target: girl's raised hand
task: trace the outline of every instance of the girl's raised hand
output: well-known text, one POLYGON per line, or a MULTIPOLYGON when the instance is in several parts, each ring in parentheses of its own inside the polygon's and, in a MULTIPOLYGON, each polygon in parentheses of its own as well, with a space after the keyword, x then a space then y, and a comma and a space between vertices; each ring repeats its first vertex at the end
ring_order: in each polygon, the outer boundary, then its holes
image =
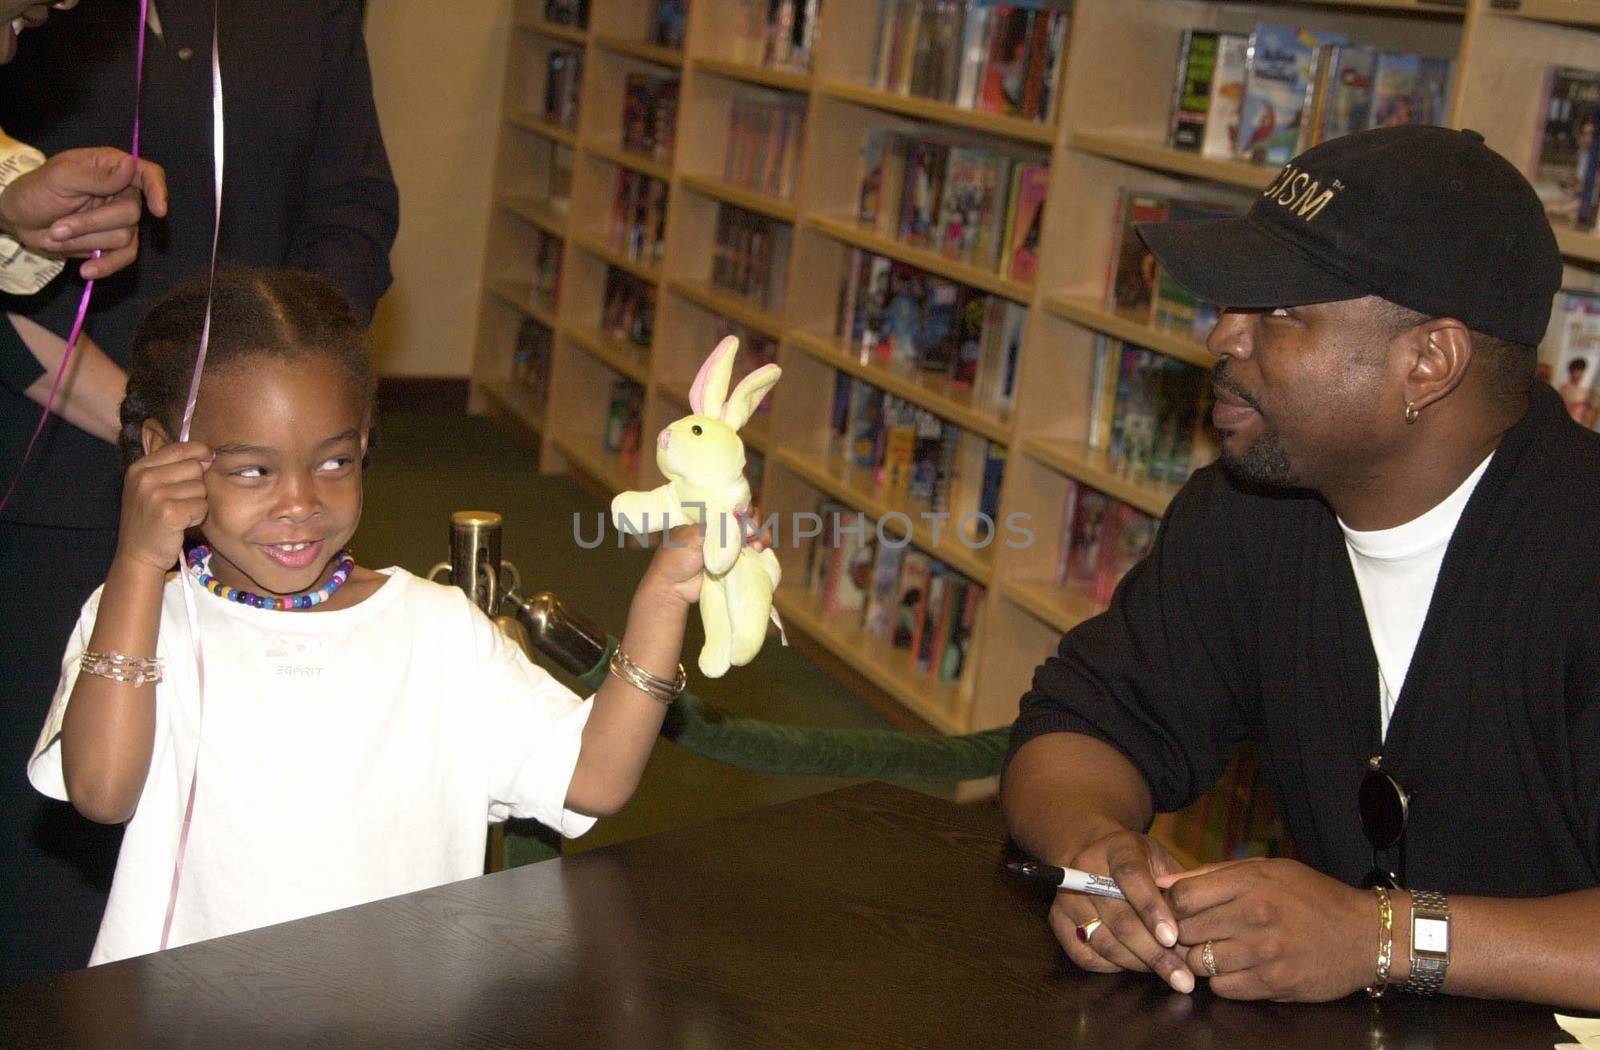
MULTIPOLYGON (((672 528, 659 548, 641 584, 641 590, 651 589, 689 605, 698 601, 705 566, 704 553, 704 526, 690 524, 672 528)), ((745 538, 744 545, 757 552, 771 545, 770 533, 763 531, 745 538)), ((754 507, 747 512, 747 518, 753 522, 761 521, 754 507)), ((740 524, 730 517, 728 528, 740 528, 740 524)), ((711 527, 720 527, 714 518, 711 527)))
POLYGON ((163 446, 138 460, 126 470, 117 557, 166 572, 181 558, 184 531, 203 522, 208 511, 203 476, 213 457, 209 447, 197 442, 174 442, 163 446))

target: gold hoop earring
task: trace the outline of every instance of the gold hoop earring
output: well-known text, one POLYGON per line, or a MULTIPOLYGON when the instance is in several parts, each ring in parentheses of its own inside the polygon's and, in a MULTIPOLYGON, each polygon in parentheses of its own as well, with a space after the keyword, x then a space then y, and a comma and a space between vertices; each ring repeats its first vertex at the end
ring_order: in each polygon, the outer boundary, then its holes
POLYGON ((1404 417, 1405 424, 1414 424, 1419 417, 1420 412, 1414 401, 1408 401, 1405 408, 1404 417))

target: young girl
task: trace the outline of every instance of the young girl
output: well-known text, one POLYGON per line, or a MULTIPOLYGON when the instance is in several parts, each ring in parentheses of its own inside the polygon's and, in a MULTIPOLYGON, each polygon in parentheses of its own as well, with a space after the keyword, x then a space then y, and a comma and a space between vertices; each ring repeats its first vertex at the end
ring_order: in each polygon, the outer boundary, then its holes
POLYGON ((634 595, 619 662, 591 701, 580 700, 527 660, 459 590, 428 583, 399 568, 375 570, 355 564, 346 550, 359 521, 374 390, 361 326, 337 293, 314 277, 288 272, 232 272, 215 278, 208 356, 188 442, 176 441, 205 314, 206 286, 185 285, 154 307, 136 335, 122 415, 126 474, 120 538, 108 579, 88 601, 67 650, 54 703, 28 768, 32 784, 99 822, 129 822, 91 965, 158 950, 170 920, 170 947, 480 875, 488 821, 532 816, 572 837, 623 805, 635 789, 675 686, 687 608, 698 597, 702 554, 687 529, 660 549, 634 595), (180 576, 169 572, 181 557, 196 589, 201 660, 197 663, 180 576), (178 890, 172 890, 192 774, 196 786, 178 890), (184 552, 184 534, 197 527, 205 543, 184 552))

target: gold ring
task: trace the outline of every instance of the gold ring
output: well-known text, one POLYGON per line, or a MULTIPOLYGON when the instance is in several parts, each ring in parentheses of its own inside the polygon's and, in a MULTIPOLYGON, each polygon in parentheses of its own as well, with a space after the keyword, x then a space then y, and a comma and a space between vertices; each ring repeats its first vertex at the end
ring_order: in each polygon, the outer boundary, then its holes
POLYGON ((1213 941, 1207 940, 1203 946, 1201 955, 1204 968, 1209 977, 1214 978, 1220 975, 1215 962, 1213 941))
POLYGON ((1087 945, 1102 924, 1100 918, 1095 918, 1086 923, 1077 926, 1078 940, 1087 945))

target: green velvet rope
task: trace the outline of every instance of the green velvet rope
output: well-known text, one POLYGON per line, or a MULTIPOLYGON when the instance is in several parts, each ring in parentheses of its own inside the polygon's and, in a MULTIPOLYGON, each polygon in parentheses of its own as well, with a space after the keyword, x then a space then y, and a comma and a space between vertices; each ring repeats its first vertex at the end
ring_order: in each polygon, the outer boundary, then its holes
MULTIPOLYGON (((1004 727, 981 732, 951 736, 905 732, 788 726, 729 714, 687 691, 672 705, 662 727, 661 736, 698 755, 755 773, 942 782, 987 778, 999 774, 1008 743, 1009 729, 1004 727)), ((603 659, 578 679, 591 692, 603 681, 616 639, 610 638, 603 659)))

